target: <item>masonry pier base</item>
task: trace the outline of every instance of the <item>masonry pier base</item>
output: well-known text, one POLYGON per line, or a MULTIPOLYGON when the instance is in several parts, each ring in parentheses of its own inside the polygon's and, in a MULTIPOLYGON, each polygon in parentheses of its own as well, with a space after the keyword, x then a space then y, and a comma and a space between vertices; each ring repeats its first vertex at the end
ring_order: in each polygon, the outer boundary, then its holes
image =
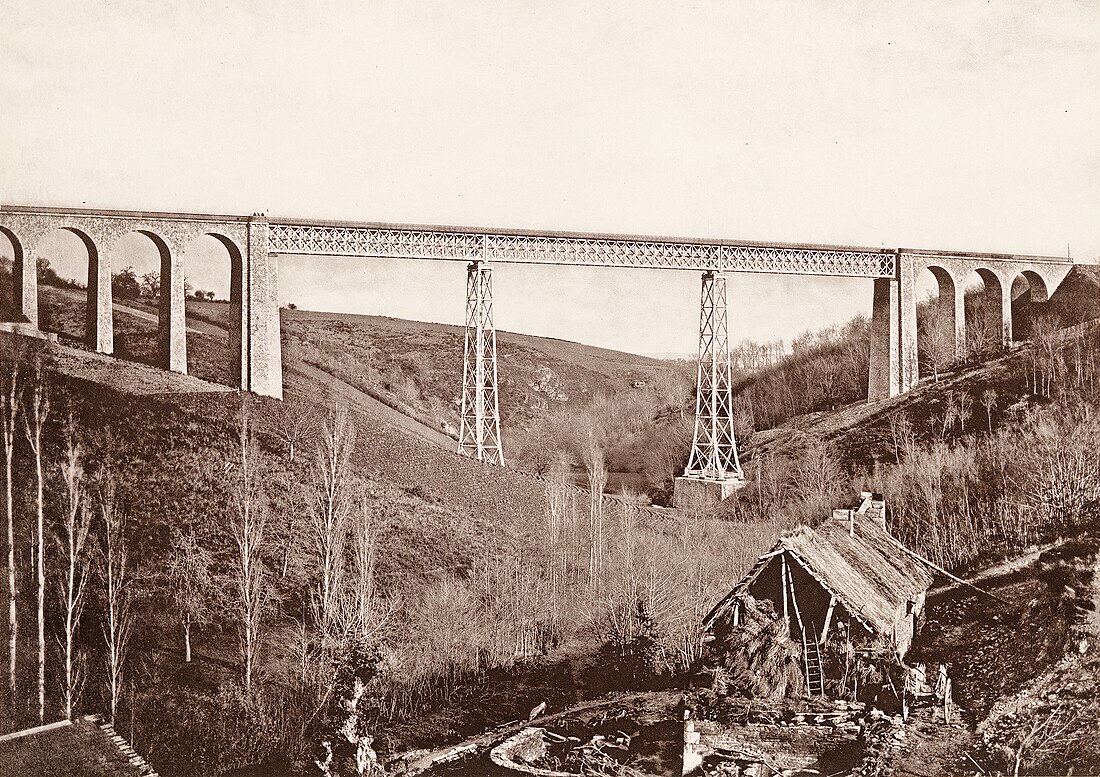
POLYGON ((716 479, 688 476, 675 477, 673 500, 673 506, 679 509, 706 509, 716 505, 730 496, 745 485, 744 478, 731 476, 723 479, 716 479))

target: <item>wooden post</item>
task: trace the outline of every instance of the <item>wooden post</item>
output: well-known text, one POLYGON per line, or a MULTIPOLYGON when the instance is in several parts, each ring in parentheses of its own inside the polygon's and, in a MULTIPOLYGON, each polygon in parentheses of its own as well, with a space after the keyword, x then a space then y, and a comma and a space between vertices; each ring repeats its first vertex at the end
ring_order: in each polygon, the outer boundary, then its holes
POLYGON ((780 556, 781 562, 781 579, 782 593, 783 615, 785 622, 787 622, 789 631, 789 611, 787 585, 787 565, 785 552, 780 556))
POLYGON ((831 596, 825 619, 823 628, 819 642, 822 646, 825 644, 833 613, 837 600, 835 596, 831 596))
POLYGON ((799 608, 797 602, 797 597, 792 575, 789 566, 785 566, 786 580, 786 584, 789 588, 790 600, 803 641, 807 640, 805 626, 802 620, 799 608))

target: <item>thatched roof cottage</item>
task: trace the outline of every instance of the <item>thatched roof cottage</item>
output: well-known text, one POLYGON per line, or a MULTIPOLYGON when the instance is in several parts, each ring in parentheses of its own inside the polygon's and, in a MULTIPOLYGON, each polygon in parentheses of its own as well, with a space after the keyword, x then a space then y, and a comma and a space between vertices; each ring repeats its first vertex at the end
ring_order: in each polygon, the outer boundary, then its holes
POLYGON ((932 577, 926 562, 904 547, 888 532, 886 503, 880 495, 863 492, 861 504, 856 509, 834 510, 831 517, 814 529, 803 525, 780 539, 709 614, 703 624, 711 632, 719 622, 736 628, 747 604, 768 600, 778 615, 787 621, 791 639, 802 648, 808 691, 819 694, 823 691, 822 651, 833 641, 841 640, 848 652, 891 650, 900 662, 911 645, 932 577))

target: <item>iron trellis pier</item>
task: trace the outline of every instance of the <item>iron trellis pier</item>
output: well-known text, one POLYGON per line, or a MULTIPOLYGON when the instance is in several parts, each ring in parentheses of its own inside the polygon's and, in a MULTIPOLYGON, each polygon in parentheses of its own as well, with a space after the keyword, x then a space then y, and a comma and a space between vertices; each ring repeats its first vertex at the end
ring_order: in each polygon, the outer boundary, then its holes
POLYGON ((684 477, 719 480, 743 480, 733 425, 732 379, 728 335, 726 277, 720 273, 704 273, 702 280, 696 411, 692 449, 684 477))
POLYGON ((478 460, 504 466, 500 434, 496 346, 496 338, 492 312, 492 267, 480 262, 472 262, 467 268, 467 302, 461 418, 459 441, 459 451, 478 460))

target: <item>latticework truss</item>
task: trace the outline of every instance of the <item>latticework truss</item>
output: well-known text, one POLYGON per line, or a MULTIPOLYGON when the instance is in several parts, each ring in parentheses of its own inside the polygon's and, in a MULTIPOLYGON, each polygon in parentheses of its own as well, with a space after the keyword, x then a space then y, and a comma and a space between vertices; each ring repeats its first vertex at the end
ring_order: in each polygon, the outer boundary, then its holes
POLYGON ((692 448, 684 476, 713 480, 743 479, 743 472, 740 466, 733 426, 732 377, 728 338, 726 278, 722 273, 707 272, 703 276, 702 282, 696 414, 692 448))
POLYGON ((896 256, 890 251, 830 246, 774 245, 642 238, 629 236, 517 233, 386 225, 348 225, 270 221, 269 248, 273 253, 292 254, 428 259, 692 270, 707 270, 864 277, 894 277, 896 256))
POLYGON ((491 266, 475 262, 469 265, 467 280, 467 300, 461 420, 459 451, 467 455, 493 464, 504 465, 504 460, 500 437, 496 344, 492 312, 492 279, 491 266))

